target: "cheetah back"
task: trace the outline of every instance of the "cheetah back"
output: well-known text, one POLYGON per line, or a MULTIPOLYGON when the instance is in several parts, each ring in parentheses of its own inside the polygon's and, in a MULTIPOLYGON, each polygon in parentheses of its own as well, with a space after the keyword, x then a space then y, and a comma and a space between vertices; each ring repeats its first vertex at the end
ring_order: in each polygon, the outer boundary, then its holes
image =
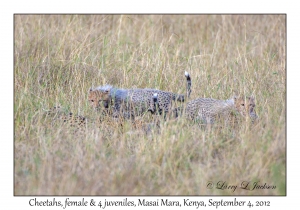
POLYGON ((226 102, 226 101, 209 98, 198 98, 187 103, 186 112, 188 118, 195 120, 199 120, 205 123, 214 123, 214 120, 215 122, 217 116, 221 116, 227 118, 231 111, 233 107, 232 104, 226 102))
POLYGON ((178 96, 172 92, 168 92, 154 89, 130 89, 129 92, 130 101, 133 105, 131 109, 133 109, 135 113, 135 114, 139 115, 142 113, 146 112, 150 109, 152 109, 154 105, 153 102, 153 94, 157 93, 158 97, 157 99, 158 107, 158 108, 164 111, 164 112, 168 112, 170 109, 172 105, 172 101, 178 96))

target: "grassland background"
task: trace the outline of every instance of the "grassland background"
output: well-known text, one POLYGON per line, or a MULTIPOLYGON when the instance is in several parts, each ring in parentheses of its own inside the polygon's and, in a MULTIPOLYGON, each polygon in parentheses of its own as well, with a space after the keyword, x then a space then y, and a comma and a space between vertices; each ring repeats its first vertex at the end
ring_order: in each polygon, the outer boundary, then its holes
MULTIPOLYGON (((14 195, 284 195, 286 191, 286 123, 286 20, 284 15, 15 15, 14 22, 14 195), (193 90, 191 98, 206 97, 225 99, 230 98, 235 90, 246 95, 254 95, 259 122, 253 127, 243 122, 238 130, 213 128, 211 134, 184 119, 162 122, 160 133, 146 134, 128 124, 122 128, 115 124, 107 126, 105 120, 98 128, 89 126, 84 136, 75 136, 64 127, 45 119, 43 109, 59 104, 76 114, 84 115, 89 119, 97 118, 97 114, 90 107, 87 100, 87 92, 90 87, 108 83, 121 88, 155 88, 185 94, 184 70, 188 70, 192 77, 193 90), (269 189, 249 191, 238 189, 234 192, 230 190, 207 189, 207 181, 215 182, 224 181, 229 185, 239 185, 243 181, 258 181, 262 184, 276 185, 276 189, 269 189)), ((147 115, 145 121, 153 119, 147 115)))

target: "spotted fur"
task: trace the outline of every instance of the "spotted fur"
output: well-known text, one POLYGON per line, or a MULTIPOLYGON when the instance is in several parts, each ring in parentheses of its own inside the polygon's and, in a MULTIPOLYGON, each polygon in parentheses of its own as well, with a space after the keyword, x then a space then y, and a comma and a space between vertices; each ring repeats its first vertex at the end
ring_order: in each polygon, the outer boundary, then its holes
POLYGON ((59 106, 56 106, 46 111, 46 117, 51 119, 53 123, 54 122, 57 122, 65 124, 76 129, 79 128, 81 129, 86 127, 87 123, 87 119, 85 117, 78 115, 74 115, 73 113, 69 112, 70 113, 65 112, 63 108, 59 106))
POLYGON ((184 101, 184 96, 175 94, 171 92, 164 91, 152 89, 120 89, 107 85, 93 89, 90 89, 88 97, 91 104, 95 109, 102 107, 108 108, 110 107, 112 108, 113 116, 116 117, 121 116, 125 118, 133 118, 137 115, 141 115, 146 112, 151 108, 152 98, 153 94, 156 93, 159 95, 158 100, 159 107, 165 112, 169 111, 172 105, 172 101, 184 101))
POLYGON ((232 99, 225 100, 221 100, 209 98, 199 98, 191 101, 187 103, 185 111, 186 116, 190 119, 194 120, 198 120, 206 124, 212 124, 218 119, 226 120, 224 122, 231 122, 236 121, 236 118, 240 116, 245 117, 249 117, 253 123, 257 116, 254 108, 255 106, 254 97, 245 97, 241 96, 239 97, 235 97, 232 99))
MULTIPOLYGON (((103 107, 107 110, 107 109, 111 108, 111 113, 113 117, 133 118, 146 112, 149 111, 153 114, 155 113, 159 113, 160 115, 168 113, 171 109, 173 101, 177 101, 184 102, 186 97, 183 95, 177 94, 170 92, 153 89, 122 89, 116 88, 110 85, 104 85, 106 86, 101 86, 94 89, 92 88, 89 90, 88 99, 92 107, 96 109, 103 107), (153 94, 156 94, 155 103, 159 112, 155 112, 154 113, 153 100, 153 94)), ((191 89, 191 78, 188 72, 185 72, 185 76, 187 81, 187 93, 186 98, 190 97, 191 89)))

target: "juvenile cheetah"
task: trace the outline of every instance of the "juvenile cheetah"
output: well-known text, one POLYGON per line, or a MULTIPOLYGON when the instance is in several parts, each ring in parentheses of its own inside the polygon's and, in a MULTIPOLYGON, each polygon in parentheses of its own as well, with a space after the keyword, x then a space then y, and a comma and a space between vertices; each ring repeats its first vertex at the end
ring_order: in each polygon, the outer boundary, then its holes
POLYGON ((46 111, 46 117, 49 118, 54 122, 62 123, 74 128, 75 129, 82 129, 86 127, 87 123, 87 119, 84 117, 79 115, 75 115, 72 113, 71 112, 67 113, 63 108, 59 106, 56 106, 46 111))
POLYGON ((115 88, 109 85, 104 86, 95 88, 96 89, 90 89, 89 94, 89 100, 92 106, 97 109, 102 105, 106 108, 112 107, 113 111, 113 115, 116 117, 122 113, 124 118, 128 118, 133 117, 136 115, 141 115, 146 112, 147 112, 150 107, 151 102, 153 94, 158 92, 161 97, 158 100, 159 105, 163 108, 166 113, 171 107, 171 101, 173 100, 184 101, 184 95, 179 95, 169 92, 152 89, 121 89, 115 88))
POLYGON ((241 96, 243 97, 236 97, 235 100, 235 106, 237 110, 242 116, 246 117, 248 114, 253 123, 258 117, 256 114, 255 107, 256 106, 255 103, 254 97, 245 97, 241 96))
MULTIPOLYGON (((104 130, 110 135, 112 135, 114 131, 113 127, 123 127, 123 121, 114 119, 107 116, 102 116, 105 118, 101 119, 87 118, 79 115, 75 115, 70 112, 66 112, 66 110, 59 106, 55 106, 49 110, 45 110, 44 116, 45 114, 45 121, 49 126, 49 119, 52 125, 62 126, 60 128, 66 129, 69 133, 70 131, 74 134, 78 135, 83 135, 87 134, 85 129, 97 129, 104 130)), ((132 123, 133 128, 137 129, 141 129, 146 132, 148 132, 150 124, 145 123, 140 119, 135 119, 132 123)))
MULTIPOLYGON (((159 114, 166 113, 170 110, 172 105, 172 101, 178 101, 182 102, 186 99, 184 95, 177 94, 170 92, 153 89, 122 89, 116 88, 110 85, 102 86, 89 90, 88 99, 91 105, 96 109, 103 107, 107 109, 112 107, 112 112, 114 117, 134 118, 134 116, 142 115, 144 113, 148 111, 152 112, 153 94, 158 94, 157 100, 160 110, 159 114)), ((187 85, 190 90, 191 84, 189 75, 185 75, 189 84, 187 85)), ((187 90, 188 97, 191 91, 187 90)))
POLYGON ((257 117, 254 107, 255 107, 254 98, 252 97, 245 97, 241 96, 239 97, 233 97, 233 99, 223 100, 214 99, 210 98, 198 98, 187 103, 185 111, 186 116, 190 119, 200 121, 206 124, 212 124, 218 119, 226 120, 224 122, 231 122, 236 121, 236 118, 240 116, 246 117, 250 117, 252 123, 257 117))
MULTIPOLYGON (((246 117, 250 117, 251 121, 254 122, 258 118, 255 111, 255 102, 253 97, 235 96, 231 99, 225 100, 221 100, 210 98, 198 98, 193 100, 186 103, 186 107, 177 107, 171 111, 171 116, 175 118, 183 114, 190 119, 194 120, 199 121, 205 124, 213 124, 217 118, 225 120, 226 122, 231 121, 235 121, 238 116, 246 117)), ((157 102, 157 94, 152 95, 152 106, 151 112, 162 112, 157 102)), ((189 98, 191 91, 191 78, 188 72, 184 72, 187 80, 187 95, 189 98)))

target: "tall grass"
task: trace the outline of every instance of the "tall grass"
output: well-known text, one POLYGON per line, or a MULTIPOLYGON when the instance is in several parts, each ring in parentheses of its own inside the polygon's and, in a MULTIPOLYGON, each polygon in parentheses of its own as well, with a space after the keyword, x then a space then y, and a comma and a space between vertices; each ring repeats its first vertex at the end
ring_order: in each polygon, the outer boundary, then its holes
MULTIPOLYGON (((14 123, 15 127, 14 154, 14 195, 227 195, 286 195, 286 189, 286 19, 285 15, 14 15, 14 86, 14 123), (103 121, 97 126, 89 125, 85 135, 74 135, 68 128, 45 119, 43 110, 58 104, 75 113, 94 119, 99 117, 88 104, 87 95, 89 88, 97 85, 110 84, 122 88, 155 88, 182 94, 186 91, 184 69, 191 73, 193 89, 191 99, 202 97, 211 97, 219 99, 229 99, 235 91, 255 97, 259 122, 254 126, 249 126, 246 122, 242 122, 238 129, 213 127, 210 133, 184 118, 168 121, 160 120, 160 130, 146 133, 127 122, 122 128, 116 123, 108 123, 109 119, 103 121), (276 187, 276 189, 235 190, 222 190, 215 188, 220 180, 230 185, 239 185, 244 181, 265 183, 276 187), (215 185, 212 189, 208 189, 207 184, 211 180, 215 185)), ((150 123, 154 118, 148 114, 140 119, 150 123)))

